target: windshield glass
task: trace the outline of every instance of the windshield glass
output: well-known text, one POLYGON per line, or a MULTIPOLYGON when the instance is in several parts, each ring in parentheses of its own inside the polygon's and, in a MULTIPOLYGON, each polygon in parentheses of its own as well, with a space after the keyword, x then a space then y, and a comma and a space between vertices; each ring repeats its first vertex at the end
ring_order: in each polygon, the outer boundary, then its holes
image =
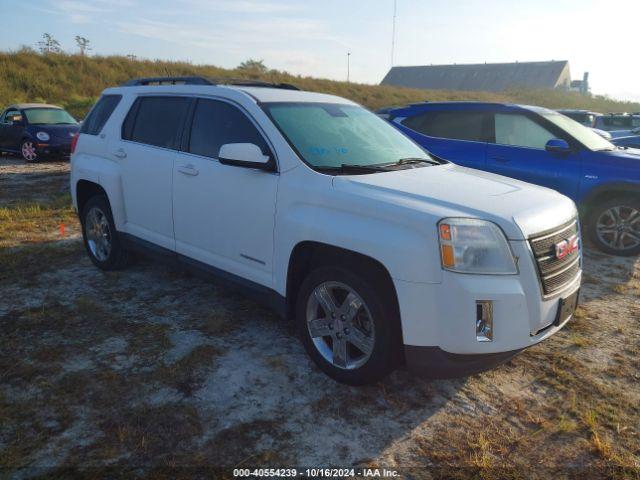
POLYGON ((604 150, 614 150, 615 146, 591 129, 586 127, 566 116, 555 113, 547 113, 542 114, 545 118, 566 132, 588 148, 593 151, 604 150))
POLYGON ((342 164, 365 166, 394 163, 404 158, 414 158, 431 159, 424 150, 385 121, 362 107, 351 105, 316 103, 272 103, 262 105, 280 130, 305 161, 313 167, 328 167, 339 168, 342 164))
POLYGON ((45 108, 36 108, 34 109, 26 109, 25 113, 29 124, 41 125, 62 124, 77 124, 76 120, 67 112, 61 109, 45 108))

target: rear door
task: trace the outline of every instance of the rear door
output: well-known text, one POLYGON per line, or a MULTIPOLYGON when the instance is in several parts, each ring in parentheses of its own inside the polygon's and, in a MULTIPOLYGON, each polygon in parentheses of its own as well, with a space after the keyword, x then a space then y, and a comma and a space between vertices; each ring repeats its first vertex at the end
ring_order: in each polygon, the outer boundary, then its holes
POLYGON ((173 164, 176 157, 188 111, 193 100, 189 97, 167 96, 141 96, 135 101, 124 122, 122 129, 122 139, 110 143, 110 156, 121 166, 126 222, 124 228, 127 233, 165 248, 175 251, 172 208, 172 186, 173 164))
POLYGON ((402 126, 403 131, 436 156, 464 166, 481 169, 485 168, 486 144, 488 132, 490 115, 482 111, 456 110, 430 111, 395 121, 402 126))
MULTIPOLYGON (((544 124, 534 115, 528 115, 521 111, 496 111, 493 115, 494 134, 492 141, 487 148, 487 169, 492 172, 551 188, 572 198, 576 197, 580 175, 580 158, 577 150, 569 154, 560 154, 545 151, 545 145, 549 140, 562 137, 549 126, 544 124)), ((571 144, 572 140, 568 138, 563 138, 571 144)))
POLYGON ((178 253, 265 286, 272 286, 273 242, 278 173, 221 164, 217 158, 221 146, 228 143, 250 143, 258 145, 263 153, 273 157, 273 150, 258 127, 239 106, 221 99, 202 98, 197 101, 189 130, 186 134, 182 152, 177 156, 173 173, 173 205, 176 245, 178 253))

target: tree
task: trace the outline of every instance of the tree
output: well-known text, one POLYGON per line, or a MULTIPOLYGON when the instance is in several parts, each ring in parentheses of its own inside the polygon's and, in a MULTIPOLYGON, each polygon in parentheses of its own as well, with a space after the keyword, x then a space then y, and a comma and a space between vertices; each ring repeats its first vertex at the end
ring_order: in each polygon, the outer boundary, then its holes
POLYGON ((264 60, 260 60, 248 59, 240 64, 237 68, 237 70, 245 72, 250 73, 262 74, 268 72, 268 68, 264 64, 264 60))
POLYGON ((76 43, 80 50, 80 56, 84 56, 86 52, 91 50, 93 49, 89 46, 90 42, 87 38, 80 36, 76 36, 75 39, 76 43))
POLYGON ((45 54, 56 53, 60 53, 61 51, 60 43, 49 33, 44 33, 42 40, 37 43, 37 45, 41 53, 45 54))

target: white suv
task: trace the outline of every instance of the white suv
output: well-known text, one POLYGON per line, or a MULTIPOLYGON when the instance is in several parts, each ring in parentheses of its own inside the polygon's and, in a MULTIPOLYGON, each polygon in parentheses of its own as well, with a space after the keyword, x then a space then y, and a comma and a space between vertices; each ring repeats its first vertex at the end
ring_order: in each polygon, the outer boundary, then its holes
POLYGON ((376 381, 404 361, 410 370, 432 377, 459 376, 481 371, 556 333, 571 316, 577 303, 581 274, 580 232, 574 202, 552 190, 463 167, 435 158, 376 115, 350 101, 335 96, 299 91, 288 85, 236 84, 217 85, 198 77, 135 80, 106 91, 85 120, 72 157, 71 192, 82 223, 86 249, 95 266, 107 270, 125 267, 131 250, 140 249, 163 254, 209 272, 269 303, 285 318, 295 320, 307 352, 322 370, 341 383, 357 384, 376 381))

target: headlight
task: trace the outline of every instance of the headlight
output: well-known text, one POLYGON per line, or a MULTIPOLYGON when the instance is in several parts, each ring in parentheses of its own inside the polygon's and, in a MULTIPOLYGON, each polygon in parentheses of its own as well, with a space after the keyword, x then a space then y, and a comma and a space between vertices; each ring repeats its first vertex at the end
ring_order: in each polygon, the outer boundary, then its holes
POLYGON ((517 274, 517 269, 514 258, 509 245, 503 233, 498 226, 491 222, 477 219, 457 218, 445 218, 438 223, 442 268, 455 272, 483 274, 517 274))
POLYGON ((40 131, 42 132, 37 132, 36 135, 37 139, 43 141, 48 141, 50 140, 50 136, 48 133, 44 132, 40 131))

